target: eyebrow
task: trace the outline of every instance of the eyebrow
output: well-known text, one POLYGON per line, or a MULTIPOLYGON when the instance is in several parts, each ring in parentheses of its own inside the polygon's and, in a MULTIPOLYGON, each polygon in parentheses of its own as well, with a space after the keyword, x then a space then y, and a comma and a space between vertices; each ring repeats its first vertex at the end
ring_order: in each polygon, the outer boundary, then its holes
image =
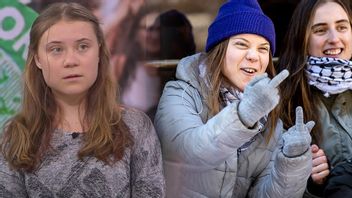
MULTIPOLYGON (((78 43, 84 41, 93 41, 91 39, 87 38, 83 38, 76 40, 75 43, 78 43)), ((53 44, 51 43, 55 44, 62 43, 62 41, 59 41, 53 40, 51 41, 50 41, 46 44, 53 44)))
POLYGON ((75 42, 89 41, 93 41, 91 39, 87 38, 82 38, 76 41, 75 42))
MULTIPOLYGON (((335 24, 343 23, 347 23, 350 24, 349 20, 345 19, 343 19, 336 21, 335 24)), ((319 23, 315 24, 311 27, 312 29, 319 26, 325 26, 328 24, 326 23, 319 23)))

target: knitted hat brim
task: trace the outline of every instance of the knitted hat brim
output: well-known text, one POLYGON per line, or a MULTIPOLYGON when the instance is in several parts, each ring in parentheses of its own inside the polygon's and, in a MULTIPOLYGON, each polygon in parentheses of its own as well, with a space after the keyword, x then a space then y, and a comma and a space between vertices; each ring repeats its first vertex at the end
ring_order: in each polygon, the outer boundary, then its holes
POLYGON ((274 25, 270 19, 266 16, 260 13, 248 12, 239 12, 224 16, 216 20, 216 22, 211 25, 208 30, 208 35, 206 47, 206 52, 208 52, 219 43, 235 35, 242 34, 254 34, 259 35, 265 38, 270 44, 272 54, 276 53, 275 52, 275 32, 274 25), (218 31, 222 29, 224 31, 218 31), (215 35, 217 36, 210 36, 215 35))

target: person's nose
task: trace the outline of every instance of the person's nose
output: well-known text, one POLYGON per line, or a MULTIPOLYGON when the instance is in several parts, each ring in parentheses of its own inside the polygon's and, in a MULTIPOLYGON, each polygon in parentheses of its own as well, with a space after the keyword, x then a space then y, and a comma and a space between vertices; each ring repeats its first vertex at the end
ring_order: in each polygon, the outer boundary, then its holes
POLYGON ((76 56, 78 56, 77 52, 73 49, 69 49, 71 50, 67 50, 65 54, 64 65, 64 67, 74 67, 78 65, 79 65, 79 58, 76 56))
POLYGON ((258 61, 259 57, 258 52, 256 49, 250 49, 247 51, 246 58, 247 60, 251 62, 253 62, 258 61))
POLYGON ((332 31, 329 31, 328 40, 329 43, 335 43, 339 42, 338 32, 334 30, 330 30, 332 31))

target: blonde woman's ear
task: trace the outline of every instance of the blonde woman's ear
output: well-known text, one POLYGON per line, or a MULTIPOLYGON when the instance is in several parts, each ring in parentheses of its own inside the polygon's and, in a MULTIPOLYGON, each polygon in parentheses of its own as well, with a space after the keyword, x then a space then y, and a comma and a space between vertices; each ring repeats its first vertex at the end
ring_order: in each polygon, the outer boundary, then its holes
POLYGON ((40 69, 42 69, 42 67, 37 56, 35 54, 34 58, 36 66, 40 69))

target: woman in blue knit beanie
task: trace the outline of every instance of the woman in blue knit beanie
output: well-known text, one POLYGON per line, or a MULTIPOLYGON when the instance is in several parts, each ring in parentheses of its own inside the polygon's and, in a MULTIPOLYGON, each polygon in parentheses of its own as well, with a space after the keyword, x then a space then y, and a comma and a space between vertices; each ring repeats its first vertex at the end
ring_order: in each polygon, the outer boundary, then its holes
POLYGON ((315 122, 303 123, 303 108, 297 108, 297 121, 283 135, 283 128, 275 108, 279 101, 278 85, 288 76, 288 72, 284 71, 275 76, 275 71, 272 61, 272 55, 275 51, 275 35, 273 23, 262 11, 256 0, 232 0, 222 5, 217 16, 209 28, 206 52, 187 57, 181 60, 177 68, 176 76, 177 80, 168 82, 165 88, 158 107, 155 119, 155 126, 162 144, 163 157, 168 197, 269 197, 274 198, 301 197, 305 189, 306 182, 311 172, 311 153, 309 149, 311 138, 309 133, 315 122))

